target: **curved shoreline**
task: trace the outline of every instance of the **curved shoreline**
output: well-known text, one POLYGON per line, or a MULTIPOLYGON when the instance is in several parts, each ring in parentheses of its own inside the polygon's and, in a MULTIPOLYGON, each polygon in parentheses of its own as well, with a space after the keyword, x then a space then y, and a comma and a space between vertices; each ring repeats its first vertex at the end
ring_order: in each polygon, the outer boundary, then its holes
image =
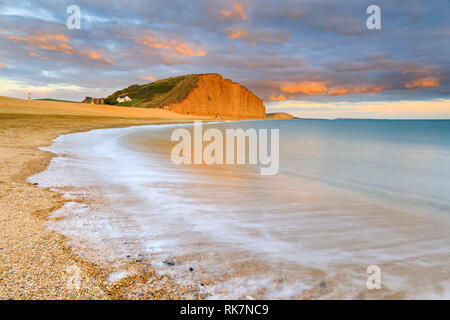
POLYGON ((136 264, 129 263, 128 268, 137 271, 131 276, 113 283, 108 281, 108 275, 113 271, 111 266, 100 266, 82 259, 73 252, 65 237, 48 229, 45 225, 49 214, 63 206, 68 201, 63 199, 62 195, 48 189, 33 185, 27 182, 27 178, 45 170, 55 155, 38 148, 51 146, 52 140, 61 135, 104 128, 115 128, 142 125, 185 122, 178 119, 143 119, 102 117, 6 114, 2 114, 0 119, 2 125, 0 150, 2 150, 0 173, 0 187, 2 192, 0 208, 2 222, 0 246, 1 250, 0 263, 0 299, 173 299, 181 298, 188 292, 187 288, 181 288, 169 279, 156 274, 144 261, 136 264), (165 283, 152 292, 142 296, 132 296, 132 286, 148 280, 165 283), (70 278, 70 266, 76 266, 80 269, 81 287, 78 291, 67 287, 67 282, 70 278))
MULTIPOLYGON (((116 155, 122 154, 125 150, 116 150, 114 143, 110 146, 111 140, 116 141, 131 133, 136 133, 142 129, 147 131, 166 130, 175 127, 193 125, 180 123, 158 124, 148 126, 131 126, 124 128, 93 129, 88 131, 62 135, 53 140, 53 145, 44 149, 52 151, 57 160, 37 175, 27 178, 30 183, 38 183, 43 188, 50 189, 63 199, 63 203, 51 213, 46 221, 52 221, 50 229, 67 236, 65 245, 71 247, 74 254, 86 262, 98 266, 103 272, 100 282, 110 290, 103 290, 116 297, 130 299, 181 299, 206 298, 211 295, 203 284, 208 286, 223 282, 232 275, 221 277, 212 277, 197 271, 194 280, 182 279, 179 274, 171 275, 173 270, 169 274, 157 267, 161 264, 145 254, 137 254, 142 251, 138 243, 124 239, 116 240, 117 234, 112 230, 114 236, 110 239, 104 236, 97 237, 96 224, 110 231, 110 224, 118 223, 119 230, 121 222, 115 220, 115 211, 110 200, 103 196, 102 186, 109 186, 112 181, 102 179, 102 175, 96 176, 99 154, 106 154, 101 163, 115 163, 114 159, 109 154, 107 150, 112 147, 116 155), (79 162, 83 163, 81 172, 76 170, 79 162), (85 156, 92 154, 97 156, 85 160, 85 156), (97 220, 96 217, 103 214, 106 219, 97 220), (86 179, 90 182, 86 185, 82 184, 86 179), (157 297, 152 290, 159 291, 157 297), (110 251, 116 252, 109 256, 110 251), (114 288, 114 294, 109 291, 114 288), (148 282, 153 283, 149 288, 148 282), (77 177, 74 181, 70 177, 77 177), (137 282, 142 284, 137 287, 137 282), (86 144, 86 140, 92 143, 86 144), (156 283, 162 282, 162 286, 156 283)), ((170 248, 166 248, 167 261, 181 261, 185 258, 179 256, 170 248)), ((133 167, 133 161, 122 161, 133 167)), ((113 170, 109 172, 118 172, 122 170, 113 170)), ((153 200, 157 207, 159 202, 153 200)), ((159 137, 153 138, 159 141, 159 137)))

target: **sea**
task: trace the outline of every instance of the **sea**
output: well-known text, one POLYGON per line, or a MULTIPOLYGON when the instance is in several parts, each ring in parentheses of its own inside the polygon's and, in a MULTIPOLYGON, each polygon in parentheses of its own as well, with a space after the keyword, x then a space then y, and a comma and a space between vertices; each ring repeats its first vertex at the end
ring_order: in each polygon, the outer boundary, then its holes
POLYGON ((279 172, 274 175, 261 175, 259 165, 178 165, 171 162, 172 132, 180 127, 192 131, 193 124, 171 124, 95 130, 59 136, 47 150, 56 154, 46 170, 28 180, 61 193, 68 201, 62 208, 52 213, 47 226, 64 235, 80 255, 101 260, 117 262, 126 259, 147 259, 158 272, 172 276, 181 283, 200 285, 209 298, 231 299, 252 298, 281 299, 450 299, 450 120, 268 120, 203 123, 203 129, 279 129, 279 172))

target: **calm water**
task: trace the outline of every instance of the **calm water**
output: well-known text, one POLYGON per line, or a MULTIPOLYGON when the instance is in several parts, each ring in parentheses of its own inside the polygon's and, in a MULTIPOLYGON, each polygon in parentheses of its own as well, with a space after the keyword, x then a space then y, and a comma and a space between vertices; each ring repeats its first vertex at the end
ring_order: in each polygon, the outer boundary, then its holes
POLYGON ((213 297, 238 298, 248 295, 271 298, 365 298, 369 297, 396 298, 450 298, 450 121, 436 121, 294 120, 290 121, 257 121, 210 124, 205 127, 280 129, 280 173, 275 176, 260 176, 258 168, 234 166, 175 166, 170 161, 170 135, 175 126, 152 126, 99 130, 59 137, 49 150, 63 156, 55 158, 48 169, 31 180, 53 187, 75 187, 64 195, 69 198, 82 193, 91 200, 88 206, 71 202, 53 215, 66 218, 50 223, 51 227, 68 236, 74 243, 90 247, 111 260, 129 255, 149 258, 159 271, 171 273, 181 281, 194 283, 206 275, 226 280, 205 288, 213 297), (382 269, 382 290, 368 293, 366 267, 376 265, 382 269), (178 262, 173 268, 163 265, 167 258, 178 262), (195 275, 185 271, 191 266, 195 267, 195 275))

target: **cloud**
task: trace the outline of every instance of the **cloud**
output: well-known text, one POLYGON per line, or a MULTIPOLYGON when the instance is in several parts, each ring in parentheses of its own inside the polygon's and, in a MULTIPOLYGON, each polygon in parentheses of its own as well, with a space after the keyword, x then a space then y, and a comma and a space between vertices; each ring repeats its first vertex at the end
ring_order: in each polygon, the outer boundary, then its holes
POLYGON ((39 58, 39 59, 44 60, 46 60, 50 59, 48 57, 44 57, 33 51, 30 51, 29 53, 28 51, 28 55, 39 58))
POLYGON ((71 54, 73 53, 73 48, 67 44, 68 40, 67 36, 60 34, 54 34, 48 33, 44 34, 27 36, 8 35, 5 39, 15 42, 24 42, 30 46, 35 47, 46 50, 60 52, 60 53, 71 54))
POLYGON ((280 32, 276 32, 264 30, 257 30, 253 31, 241 29, 237 29, 231 30, 226 31, 227 39, 236 39, 244 41, 249 43, 253 45, 256 45, 261 42, 270 43, 282 43, 289 42, 291 37, 287 34, 280 32))
POLYGON ((9 67, 5 64, 0 62, 0 68, 6 68, 9 67))
POLYGON ((33 8, 21 8, 19 3, 14 3, 14 6, 7 6, 1 8, 0 15, 9 16, 19 17, 24 18, 24 17, 33 19, 37 19, 46 21, 59 22, 52 13, 48 11, 43 9, 37 10, 33 10, 33 8))
POLYGON ((375 94, 380 92, 386 88, 383 86, 376 86, 374 87, 351 87, 353 88, 337 87, 333 88, 328 91, 328 95, 335 96, 339 96, 349 94, 354 94, 358 93, 367 94, 375 94))
POLYGON ((89 58, 93 59, 94 60, 100 60, 102 56, 100 53, 96 52, 90 52, 92 53, 88 53, 89 58))
MULTIPOLYGON (((198 49, 192 48, 192 45, 189 45, 177 39, 166 40, 160 39, 152 35, 147 34, 139 37, 131 37, 137 43, 145 46, 151 49, 162 50, 166 51, 175 56, 200 57, 206 56, 206 52, 198 49)), ((149 53, 153 53, 153 51, 148 51, 149 53)))
POLYGON ((277 96, 276 95, 272 95, 269 99, 271 101, 286 101, 287 99, 285 95, 281 95, 277 96))
POLYGON ((354 62, 340 61, 335 62, 332 66, 333 69, 339 72, 357 72, 376 71, 380 71, 382 70, 399 72, 403 74, 409 74, 413 73, 424 74, 432 74, 432 66, 426 65, 421 64, 410 61, 405 61, 399 60, 378 58, 371 60, 370 58, 366 58, 365 61, 354 62))
POLYGON ((405 88, 409 89, 428 88, 439 88, 440 86, 440 79, 435 77, 429 76, 431 77, 427 77, 414 80, 410 81, 405 84, 405 88))
MULTIPOLYGON (((25 43, 31 47, 37 48, 43 50, 54 52, 63 53, 69 55, 77 54, 81 56, 88 57, 89 59, 103 62, 111 64, 115 63, 112 60, 103 58, 102 54, 98 52, 90 50, 86 51, 74 49, 69 43, 69 38, 63 34, 45 33, 43 34, 32 35, 26 36, 10 35, 6 36, 6 40, 12 41, 13 43, 21 42, 25 43)), ((48 58, 43 57, 34 51, 30 51, 27 53, 31 56, 37 57, 43 60, 47 60, 48 58)))
POLYGON ((238 2, 234 2, 233 6, 231 10, 224 10, 226 9, 221 10, 221 14, 222 18, 226 19, 235 20, 247 20, 247 17, 244 9, 238 2))
POLYGON ((113 63, 115 62, 110 59, 104 58, 102 54, 98 52, 94 51, 87 52, 79 51, 78 52, 79 54, 83 56, 85 56, 92 60, 104 62, 110 64, 115 64, 113 63))
MULTIPOLYGON (((300 96, 318 96, 322 95, 335 96, 339 96, 351 94, 375 94, 380 92, 386 89, 386 86, 361 87, 347 87, 337 86, 330 88, 322 81, 302 81, 300 82, 287 84, 281 86, 280 89, 283 92, 289 94, 289 98, 294 99, 300 96)), ((286 98, 283 94, 278 97, 274 95, 270 97, 270 101, 275 101, 286 100, 286 98)))
POLYGON ((323 94, 327 92, 327 86, 323 83, 325 82, 311 81, 303 81, 296 83, 292 83, 285 85, 281 86, 280 90, 283 92, 291 94, 293 96, 295 96, 299 94, 302 95, 319 95, 323 94))
POLYGON ((154 77, 150 76, 140 76, 139 78, 143 80, 154 81, 158 80, 154 77))
POLYGON ((232 31, 228 34, 227 38, 232 39, 236 39, 241 38, 248 35, 248 33, 247 31, 239 30, 234 30, 236 31, 232 31))

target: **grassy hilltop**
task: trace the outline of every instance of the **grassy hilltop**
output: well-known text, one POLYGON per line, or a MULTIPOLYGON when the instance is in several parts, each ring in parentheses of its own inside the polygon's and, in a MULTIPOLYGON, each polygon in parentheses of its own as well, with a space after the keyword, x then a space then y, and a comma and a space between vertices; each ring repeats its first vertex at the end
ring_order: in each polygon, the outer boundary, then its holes
POLYGON ((160 108, 169 104, 182 102, 192 90, 197 87, 198 78, 198 74, 192 74, 165 79, 142 85, 132 85, 127 88, 115 92, 106 98, 105 99, 105 104, 124 106, 128 106, 150 108, 160 108), (117 102, 117 98, 124 95, 128 96, 133 100, 128 102, 120 103, 117 102))

